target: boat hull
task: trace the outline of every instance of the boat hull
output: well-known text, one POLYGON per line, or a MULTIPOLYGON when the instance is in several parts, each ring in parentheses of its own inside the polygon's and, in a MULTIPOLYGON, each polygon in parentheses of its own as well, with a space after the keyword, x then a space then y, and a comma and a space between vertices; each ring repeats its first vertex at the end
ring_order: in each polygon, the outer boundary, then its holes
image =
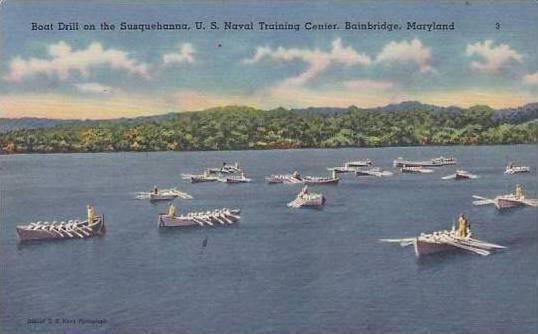
POLYGON ((318 179, 313 178, 309 179, 310 178, 304 178, 303 181, 304 184, 311 185, 333 185, 338 184, 339 180, 339 178, 318 179))
POLYGON ((150 194, 150 200, 153 201, 169 201, 174 199, 178 196, 174 195, 168 195, 150 194))
POLYGON ((272 176, 266 177, 266 181, 270 184, 298 184, 303 183, 303 180, 296 178, 291 175, 274 175, 272 176))
POLYGON ((470 176, 469 175, 457 173, 455 176, 455 180, 463 180, 470 179, 470 176))
MULTIPOLYGON (((87 221, 80 222, 79 224, 76 224, 77 228, 82 228, 87 233, 76 233, 71 230, 62 228, 62 229, 55 228, 41 229, 31 229, 29 225, 16 226, 16 231, 20 242, 36 240, 59 240, 88 238, 105 234, 106 233, 106 229, 103 215, 95 218, 94 224, 89 227, 87 221)), ((60 224, 52 224, 52 226, 60 227, 60 224)))
POLYGON ((524 204, 520 201, 519 201, 514 198, 509 198, 497 197, 495 200, 495 205, 498 210, 502 210, 517 207, 523 206, 524 204))
POLYGON ((450 251, 456 249, 456 248, 450 245, 443 243, 434 242, 422 240, 420 237, 414 240, 413 246, 414 244, 415 255, 418 257, 437 253, 441 252, 450 251))
POLYGON ((517 167, 507 168, 504 174, 511 175, 522 173, 529 173, 531 168, 522 166, 521 167, 517 167))
POLYGON ((217 178, 211 177, 196 176, 192 176, 190 179, 191 183, 197 183, 212 182, 217 181, 217 178))

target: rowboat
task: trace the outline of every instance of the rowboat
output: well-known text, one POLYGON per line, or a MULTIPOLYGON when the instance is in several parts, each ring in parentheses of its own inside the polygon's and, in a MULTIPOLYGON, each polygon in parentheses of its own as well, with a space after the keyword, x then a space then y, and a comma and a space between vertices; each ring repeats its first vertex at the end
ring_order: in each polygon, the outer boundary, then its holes
POLYGON ((218 168, 211 168, 207 169, 208 172, 212 174, 227 174, 240 173, 244 171, 239 167, 239 163, 237 161, 233 164, 230 164, 224 161, 222 167, 218 168))
POLYGON ((432 164, 432 166, 438 166, 453 165, 457 164, 457 159, 452 157, 447 157, 439 156, 441 157, 434 158, 430 160, 432 164))
POLYGON ((206 171, 202 174, 182 174, 182 178, 188 180, 192 183, 211 182, 217 181, 218 177, 206 171))
POLYGON ((47 222, 43 222, 39 221, 25 225, 17 225, 16 230, 18 237, 21 242, 33 240, 53 240, 76 239, 83 239, 106 234, 104 215, 98 216, 93 214, 88 217, 90 218, 83 221, 76 219, 58 222, 57 221, 47 222))
POLYGON ((478 176, 470 173, 470 172, 463 170, 457 170, 455 174, 453 174, 449 175, 441 178, 444 180, 450 180, 452 179, 457 180, 474 179, 478 178, 478 176))
POLYGON ((431 169, 424 168, 417 166, 402 166, 399 170, 403 173, 431 173, 434 171, 431 169))
POLYGON ((473 204, 478 206, 483 205, 487 205, 492 204, 499 210, 508 209, 510 208, 527 206, 534 207, 538 207, 538 199, 533 199, 519 198, 513 194, 507 194, 498 196, 492 199, 486 198, 481 196, 473 195, 473 198, 478 199, 475 201, 473 201, 473 204))
POLYGON ((177 198, 186 199, 192 199, 192 196, 184 192, 179 191, 175 188, 168 189, 157 189, 151 192, 142 192, 136 193, 136 198, 145 200, 149 199, 151 201, 168 201, 173 200, 177 198))
POLYGON ((359 168, 357 167, 352 167, 340 166, 336 166, 338 167, 334 167, 326 168, 330 171, 335 172, 339 174, 344 173, 353 173, 359 168))
POLYGON ((368 169, 362 168, 358 168, 355 172, 356 176, 377 176, 375 177, 389 176, 393 175, 393 173, 389 171, 385 171, 378 167, 373 167, 371 168, 366 168, 368 169))
POLYGON ((363 160, 351 161, 344 163, 344 166, 331 167, 327 169, 329 170, 338 173, 352 173, 356 172, 358 168, 365 167, 369 167, 373 165, 373 163, 370 159, 367 159, 363 160))
POLYGON ((339 178, 334 176, 332 177, 326 177, 308 176, 304 176, 302 180, 303 183, 309 185, 315 185, 313 184, 321 185, 325 185, 338 184, 339 180, 339 178))
POLYGON ((405 166, 412 167, 438 167, 448 165, 454 165, 457 163, 457 159, 450 157, 448 158, 440 156, 442 157, 433 158, 429 160, 423 161, 417 161, 405 160, 401 157, 397 158, 393 162, 394 167, 401 167, 405 166))
POLYGON ((350 161, 345 163, 344 166, 345 167, 352 167, 350 168, 357 167, 368 167, 373 165, 373 163, 370 159, 366 159, 364 160, 350 161))
POLYGON ((253 180, 243 175, 238 176, 234 175, 230 175, 232 176, 221 176, 217 178, 217 181, 230 184, 247 183, 251 182, 253 180))
POLYGON ((288 207, 293 208, 309 207, 318 208, 322 207, 325 203, 325 197, 320 193, 311 193, 307 191, 307 186, 305 186, 295 199, 287 204, 288 207))
POLYGON ((504 174, 511 175, 522 173, 526 173, 530 172, 530 167, 526 166, 516 166, 512 164, 509 164, 506 168, 504 174))
POLYGON ((240 220, 240 209, 233 209, 223 208, 209 211, 192 212, 184 215, 177 216, 164 213, 159 214, 157 223, 159 227, 181 227, 198 226, 202 227, 205 226, 226 225, 234 224, 240 220))
POLYGON ((286 174, 282 175, 272 175, 265 178, 268 183, 271 184, 299 184, 303 183, 303 182, 302 178, 294 176, 295 175, 289 174, 286 174))
POLYGON ((441 252, 450 251, 459 249, 473 252, 480 255, 485 256, 489 255, 493 250, 506 248, 506 247, 483 241, 473 238, 470 229, 467 232, 465 236, 462 236, 453 226, 452 230, 444 230, 431 233, 428 234, 422 233, 417 237, 397 239, 380 239, 380 241, 394 243, 398 243, 403 247, 413 245, 416 257, 433 254, 441 252))

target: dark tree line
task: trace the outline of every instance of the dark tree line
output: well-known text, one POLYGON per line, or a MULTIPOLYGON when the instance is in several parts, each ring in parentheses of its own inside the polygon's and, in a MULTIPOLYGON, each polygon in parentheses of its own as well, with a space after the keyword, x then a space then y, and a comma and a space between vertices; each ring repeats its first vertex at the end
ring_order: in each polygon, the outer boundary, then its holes
POLYGON ((90 125, 83 122, 49 128, 18 130, 0 134, 0 152, 6 154, 15 153, 139 151, 152 151, 229 150, 322 147, 326 148, 345 147, 362 147, 428 145, 522 144, 521 143, 538 143, 538 119, 516 124, 507 119, 497 119, 493 116, 495 111, 489 107, 478 106, 458 111, 433 112, 420 109, 392 112, 366 111, 351 107, 347 111, 327 114, 297 110, 278 109, 265 111, 247 107, 231 106, 190 113, 179 113, 164 120, 150 120, 139 123, 116 121, 95 122, 90 125))

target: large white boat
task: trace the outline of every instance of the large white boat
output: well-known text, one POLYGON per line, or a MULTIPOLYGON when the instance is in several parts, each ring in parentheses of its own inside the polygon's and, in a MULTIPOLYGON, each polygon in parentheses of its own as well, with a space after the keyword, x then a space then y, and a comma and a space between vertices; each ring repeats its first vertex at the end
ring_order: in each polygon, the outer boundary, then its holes
POLYGON ((411 167, 438 167, 448 165, 455 165, 458 161, 454 158, 450 157, 446 157, 440 156, 442 157, 433 158, 429 160, 423 161, 418 161, 406 160, 401 157, 397 158, 393 162, 394 167, 402 167, 406 166, 411 167))

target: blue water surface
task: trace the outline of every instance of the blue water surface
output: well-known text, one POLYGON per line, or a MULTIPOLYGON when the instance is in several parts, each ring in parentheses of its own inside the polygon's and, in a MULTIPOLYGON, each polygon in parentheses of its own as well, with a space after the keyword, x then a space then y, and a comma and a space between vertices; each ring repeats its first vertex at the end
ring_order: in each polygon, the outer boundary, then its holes
POLYGON ((472 207, 472 194, 490 197, 511 191, 517 182, 524 185, 528 197, 538 198, 536 171, 538 160, 535 146, 442 147, 309 150, 22 155, 0 156, 0 187, 1 331, 7 333, 254 333, 447 332, 538 333, 538 226, 538 209, 522 208, 500 213, 492 206, 472 207), (396 172, 392 177, 373 178, 344 175, 339 185, 311 187, 328 197, 323 210, 290 209, 285 206, 301 188, 296 185, 267 185, 264 176, 300 170, 303 175, 324 175, 327 167, 367 157, 380 166, 396 172), (414 237, 420 233, 449 228, 461 211, 470 218, 475 237, 509 247, 486 257, 467 252, 455 252, 416 259, 412 249, 377 241, 382 238, 414 237), (168 206, 134 199, 133 193, 153 188, 174 186, 193 195, 195 199, 175 201, 179 212, 236 206, 242 210, 241 223, 235 226, 161 230, 157 225, 157 215, 168 206), (86 203, 94 203, 98 214, 105 213, 107 234, 102 238, 18 244, 15 229, 16 224, 84 217, 86 203), (394 158, 425 159, 441 155, 458 157, 458 166, 481 176, 469 181, 444 181, 441 177, 455 172, 456 166, 441 167, 428 175, 400 174, 391 167, 394 158), (181 179, 180 173, 200 172, 206 167, 219 167, 223 161, 238 161, 254 183, 234 185, 218 183, 191 184, 181 179), (503 176, 505 164, 513 159, 533 166, 531 174, 503 176), (101 320, 105 323, 79 323, 79 319, 101 320))

